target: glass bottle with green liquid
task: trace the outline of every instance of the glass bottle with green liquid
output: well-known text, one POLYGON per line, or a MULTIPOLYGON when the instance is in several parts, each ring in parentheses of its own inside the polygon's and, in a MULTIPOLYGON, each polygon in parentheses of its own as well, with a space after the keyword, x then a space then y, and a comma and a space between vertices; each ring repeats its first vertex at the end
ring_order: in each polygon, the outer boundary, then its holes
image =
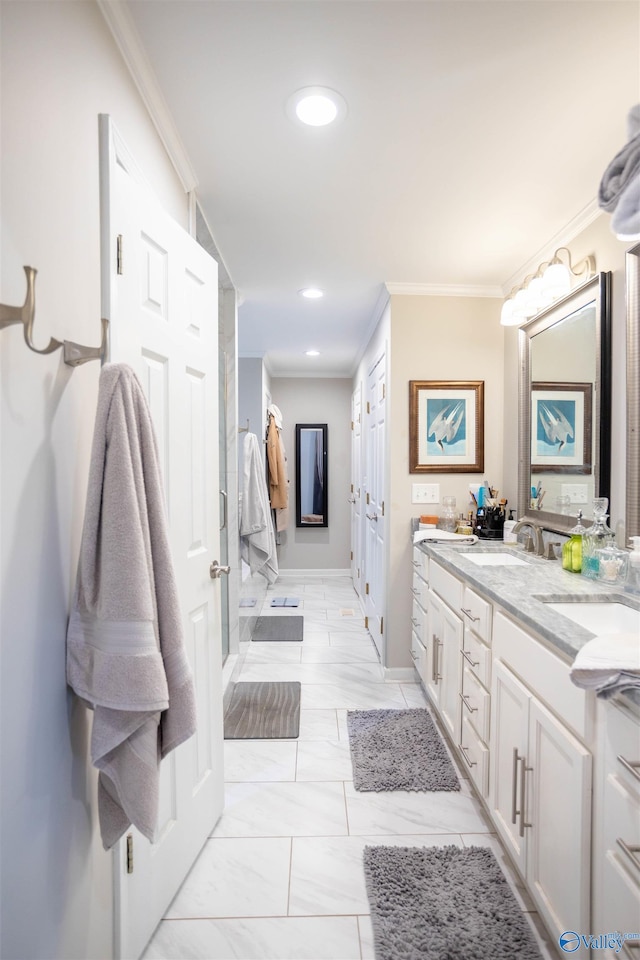
POLYGON ((581 573, 582 567, 582 558, 583 536, 586 532, 586 528, 581 524, 582 516, 582 511, 578 511, 577 518, 577 523, 569 532, 569 539, 563 544, 562 553, 562 566, 564 570, 576 573, 581 573))

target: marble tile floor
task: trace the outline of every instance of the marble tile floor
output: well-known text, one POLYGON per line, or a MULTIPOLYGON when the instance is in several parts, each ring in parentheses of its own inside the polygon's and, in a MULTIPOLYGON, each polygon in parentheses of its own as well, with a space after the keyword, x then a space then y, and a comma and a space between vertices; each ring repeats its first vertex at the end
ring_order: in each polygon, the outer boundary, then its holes
POLYGON ((502 848, 472 791, 464 770, 457 764, 462 786, 460 793, 360 793, 353 786, 346 721, 348 709, 403 708, 428 705, 419 683, 385 682, 376 651, 364 624, 350 578, 315 576, 281 579, 268 590, 260 613, 267 615, 304 615, 304 642, 243 643, 241 672, 236 680, 299 680, 302 684, 300 737, 295 740, 225 741, 225 811, 149 944, 142 960, 374 960, 373 937, 361 857, 366 844, 490 846, 502 863, 518 901, 538 941, 544 960, 557 957, 529 898, 503 854, 502 848), (299 608, 270 608, 272 596, 300 596, 299 608))

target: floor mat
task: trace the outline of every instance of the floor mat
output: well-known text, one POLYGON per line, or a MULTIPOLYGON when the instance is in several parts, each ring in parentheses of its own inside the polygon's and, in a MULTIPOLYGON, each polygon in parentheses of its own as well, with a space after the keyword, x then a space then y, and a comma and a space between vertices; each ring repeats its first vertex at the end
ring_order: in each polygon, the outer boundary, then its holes
POLYGON ((234 739, 260 739, 297 738, 299 734, 301 683, 297 682, 241 682, 235 684, 227 707, 224 714, 224 738, 229 740, 234 739))
POLYGON ((251 639, 255 641, 303 641, 303 616, 261 616, 257 620, 251 639))
POLYGON ((300 602, 299 598, 291 597, 276 597, 271 600, 271 607, 298 607, 300 602))

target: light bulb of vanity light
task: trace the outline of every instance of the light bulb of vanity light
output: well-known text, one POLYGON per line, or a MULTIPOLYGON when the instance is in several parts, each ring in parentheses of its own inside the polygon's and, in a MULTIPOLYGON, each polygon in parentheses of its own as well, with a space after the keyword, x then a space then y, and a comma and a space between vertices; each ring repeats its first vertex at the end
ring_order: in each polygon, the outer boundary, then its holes
POLYGON ((517 324, 523 323, 527 318, 525 311, 526 301, 526 292, 524 289, 520 289, 516 294, 513 301, 512 323, 517 324))
POLYGON ((300 290, 299 294, 306 299, 321 299, 324 295, 323 291, 318 288, 313 287, 309 287, 300 290))
POLYGON ((558 261, 550 263, 542 276, 544 293, 551 300, 556 300, 568 294, 571 286, 569 270, 563 263, 558 261))
POLYGON ((548 297, 544 289, 543 279, 541 275, 537 275, 532 278, 527 287, 527 298, 532 310, 531 316, 533 316, 552 302, 552 298, 548 297))
POLYGON ((500 324, 506 326, 514 326, 519 325, 520 321, 513 316, 514 303, 513 298, 508 298, 503 304, 501 312, 500 324))

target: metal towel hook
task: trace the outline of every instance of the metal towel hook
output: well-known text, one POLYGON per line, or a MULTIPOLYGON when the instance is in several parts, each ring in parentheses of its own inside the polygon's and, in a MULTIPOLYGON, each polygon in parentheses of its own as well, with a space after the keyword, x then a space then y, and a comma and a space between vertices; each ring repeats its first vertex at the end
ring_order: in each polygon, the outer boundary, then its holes
POLYGON ((94 348, 81 345, 71 341, 60 341, 52 337, 46 347, 42 349, 37 348, 33 342, 33 331, 35 316, 35 281, 37 270, 29 266, 24 266, 27 286, 25 301, 22 306, 11 306, 0 303, 0 329, 20 322, 23 326, 23 332, 26 345, 32 351, 39 354, 49 354, 63 346, 63 360, 67 365, 74 366, 96 359, 103 362, 106 358, 109 320, 102 319, 101 342, 100 346, 94 348))

